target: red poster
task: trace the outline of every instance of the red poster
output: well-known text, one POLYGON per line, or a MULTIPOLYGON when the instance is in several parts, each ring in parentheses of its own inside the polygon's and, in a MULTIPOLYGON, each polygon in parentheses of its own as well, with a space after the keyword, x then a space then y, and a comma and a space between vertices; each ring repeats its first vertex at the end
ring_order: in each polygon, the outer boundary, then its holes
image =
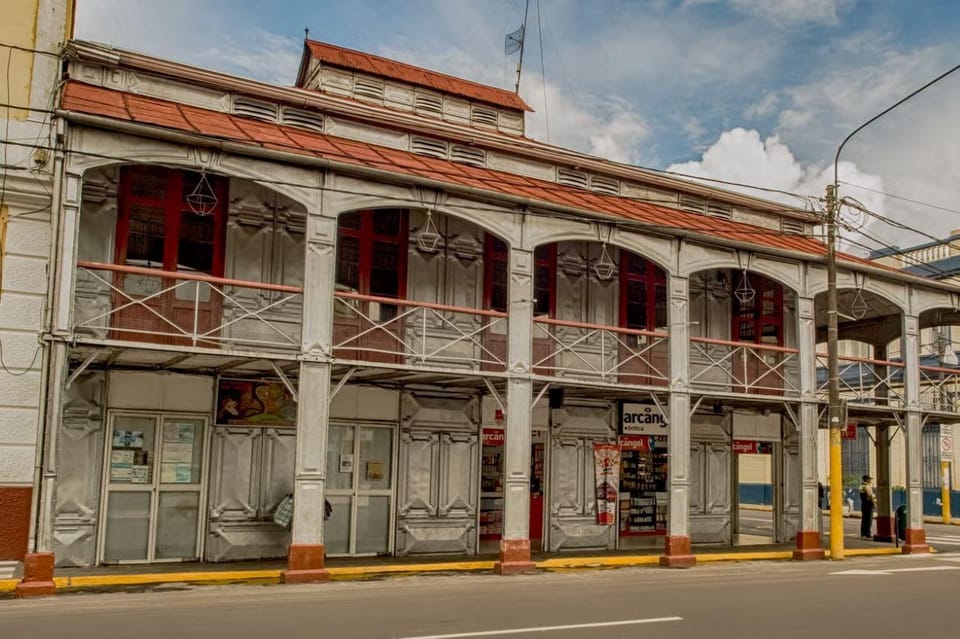
POLYGON ((614 525, 616 517, 616 511, 618 495, 618 487, 620 475, 620 448, 619 444, 595 443, 594 447, 597 503, 597 523, 601 525, 614 525))

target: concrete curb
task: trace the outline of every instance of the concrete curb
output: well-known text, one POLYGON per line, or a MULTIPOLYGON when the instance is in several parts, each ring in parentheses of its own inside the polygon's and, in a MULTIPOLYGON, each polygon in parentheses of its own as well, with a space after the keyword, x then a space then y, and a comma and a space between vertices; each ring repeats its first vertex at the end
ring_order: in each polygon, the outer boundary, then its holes
MULTIPOLYGON (((239 583, 280 583, 282 569, 254 570, 130 574, 122 575, 91 575, 53 578, 58 590, 71 590, 95 588, 113 588, 181 583, 212 585, 239 583)), ((328 568, 332 580, 352 580, 441 572, 468 572, 493 571, 494 561, 465 561, 456 562, 328 568)), ((566 571, 592 569, 609 569, 626 567, 659 565, 659 555, 635 555, 628 556, 551 558, 535 563, 538 569, 548 571, 566 571)), ((704 553, 697 555, 697 563, 776 560, 792 560, 792 550, 784 551, 734 552, 728 553, 704 553)), ((847 549, 846 557, 893 555, 901 554, 902 550, 895 548, 847 549)), ((0 579, 0 593, 13 592, 19 579, 0 579)))

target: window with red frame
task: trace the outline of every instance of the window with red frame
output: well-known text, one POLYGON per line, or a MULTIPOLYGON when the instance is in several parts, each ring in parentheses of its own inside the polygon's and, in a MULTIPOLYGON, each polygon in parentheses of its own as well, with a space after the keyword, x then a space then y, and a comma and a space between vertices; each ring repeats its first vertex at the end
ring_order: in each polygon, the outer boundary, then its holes
POLYGON ((206 179, 218 201, 209 215, 199 215, 190 208, 186 198, 196 189, 202 177, 199 173, 155 167, 128 166, 120 168, 117 231, 115 263, 174 271, 193 271, 219 277, 223 277, 228 182, 225 178, 207 175, 206 179))
POLYGON ((533 283, 534 305, 534 315, 555 317, 556 313, 557 252, 557 244, 550 244, 537 247, 534 252, 534 279, 533 283))
POLYGON ((620 326, 625 328, 653 330, 667 325, 666 280, 665 272, 648 260, 627 251, 621 251, 620 284, 620 326))
POLYGON ((506 312, 508 307, 509 249, 506 243, 487 232, 484 239, 484 281, 483 302, 484 308, 502 312, 506 312))
POLYGON ((363 211, 341 215, 338 224, 338 238, 336 272, 336 285, 367 295, 395 298, 403 298, 406 294, 406 268, 408 219, 406 210, 386 209, 375 211, 363 211))
MULTIPOLYGON (((757 274, 750 273, 746 275, 750 287, 755 291, 753 299, 747 302, 743 302, 733 295, 733 319, 732 334, 735 341, 772 344, 782 347, 784 343, 783 320, 783 287, 778 283, 757 274)), ((739 278, 734 275, 730 280, 740 282, 739 278)))

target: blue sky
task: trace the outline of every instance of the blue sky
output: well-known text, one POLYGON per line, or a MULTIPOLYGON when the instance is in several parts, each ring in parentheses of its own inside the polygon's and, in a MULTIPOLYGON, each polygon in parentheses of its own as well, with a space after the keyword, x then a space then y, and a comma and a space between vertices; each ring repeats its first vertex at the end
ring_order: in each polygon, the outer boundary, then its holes
MULTIPOLYGON (((532 0, 521 94, 537 111, 528 121, 529 135, 552 143, 635 164, 779 188, 805 195, 822 195, 836 146, 855 126, 960 61, 956 43, 960 4, 949 0, 539 0, 545 75, 541 69, 536 0, 532 0)), ((294 81, 306 25, 312 38, 391 57, 501 87, 513 87, 516 58, 503 55, 503 36, 521 24, 525 0, 393 0, 338 2, 295 0, 78 0, 77 36, 281 84, 294 81)), ((955 115, 960 99, 959 71, 857 136, 844 152, 841 179, 869 189, 843 185, 842 190, 879 212, 939 236, 960 225, 960 215, 882 195, 876 190, 960 211, 960 123, 955 115)), ((903 245, 925 240, 872 219, 867 232, 903 245)))

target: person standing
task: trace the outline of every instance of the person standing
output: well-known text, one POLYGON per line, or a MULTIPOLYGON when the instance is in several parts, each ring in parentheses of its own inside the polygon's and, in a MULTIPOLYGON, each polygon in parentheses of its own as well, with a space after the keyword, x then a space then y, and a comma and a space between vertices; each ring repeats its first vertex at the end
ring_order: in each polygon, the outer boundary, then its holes
POLYGON ((860 487, 861 517, 862 515, 861 524, 860 536, 865 539, 872 539, 872 531, 873 515, 875 511, 876 503, 876 498, 873 490, 872 483, 873 478, 869 475, 864 475, 860 487))

